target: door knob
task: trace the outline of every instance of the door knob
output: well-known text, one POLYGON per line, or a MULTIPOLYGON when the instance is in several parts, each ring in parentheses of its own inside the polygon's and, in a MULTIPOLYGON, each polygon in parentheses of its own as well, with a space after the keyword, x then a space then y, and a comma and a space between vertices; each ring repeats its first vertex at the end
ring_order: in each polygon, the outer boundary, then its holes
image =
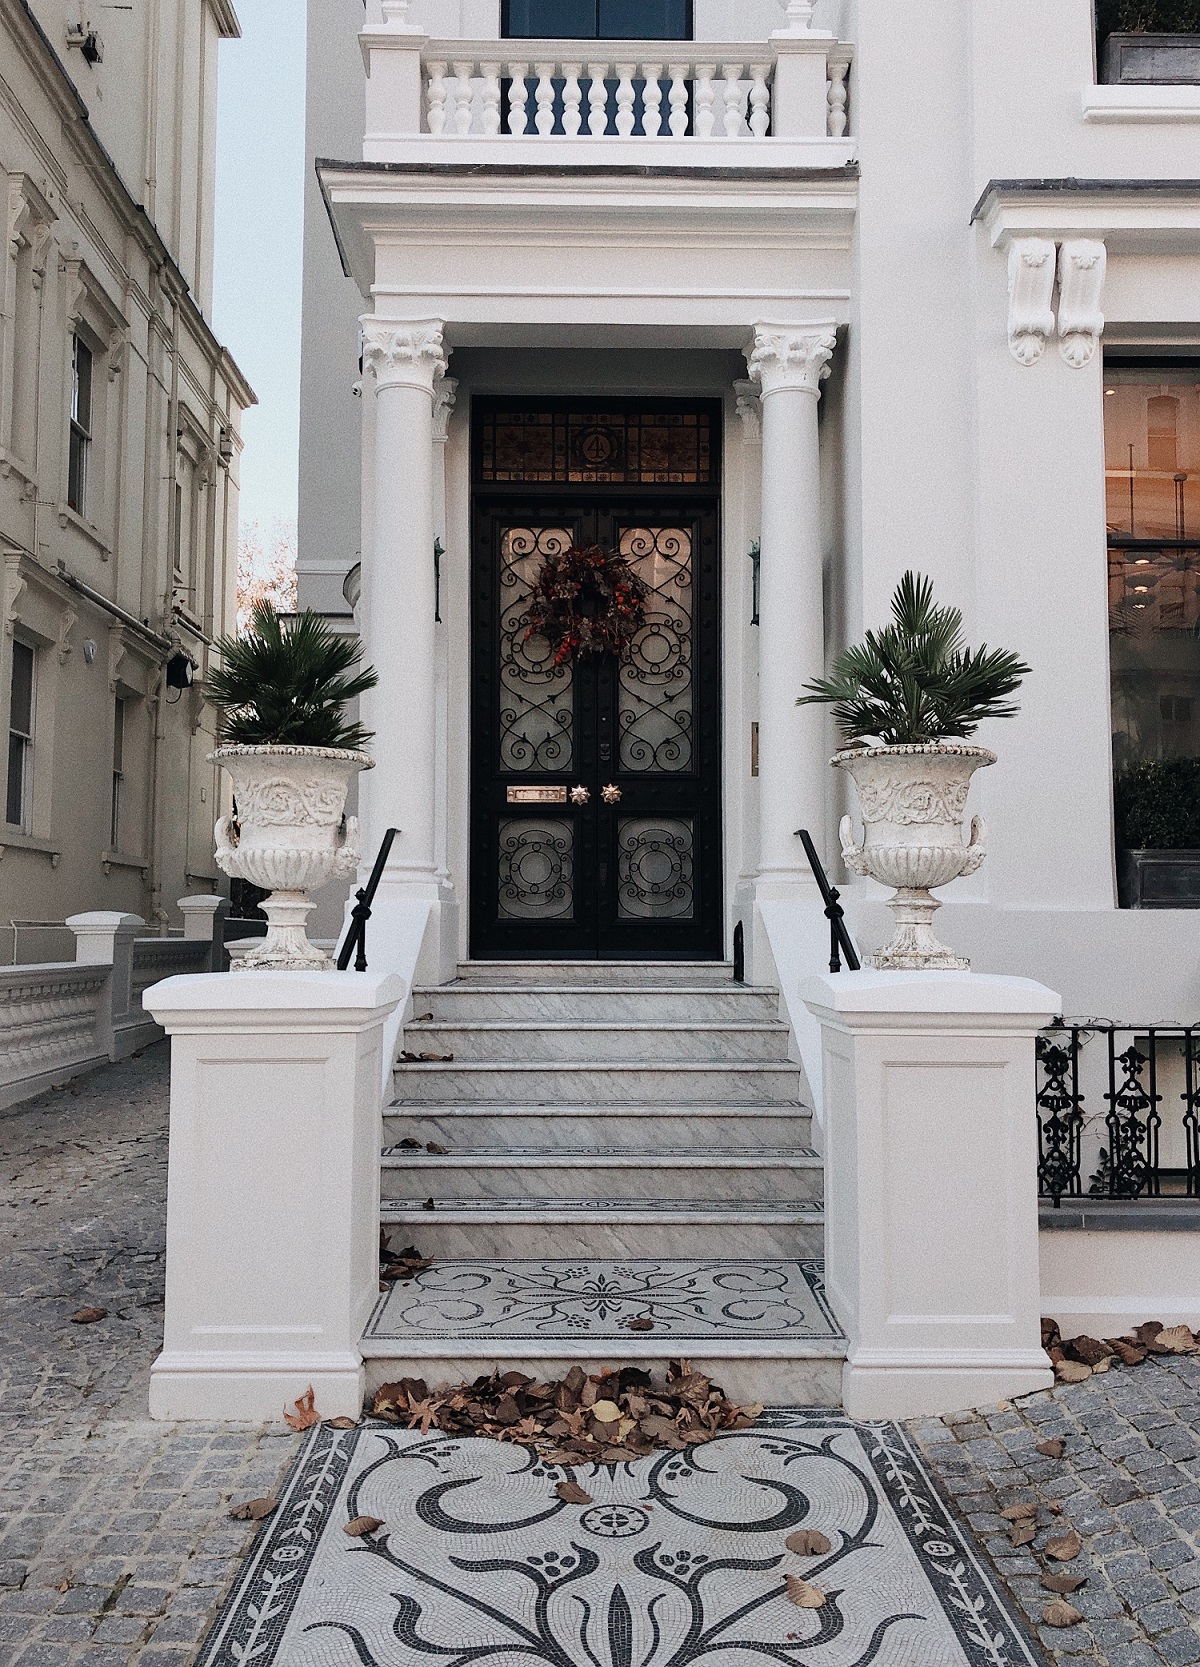
POLYGON ((606 805, 614 805, 620 802, 622 798, 622 792, 620 788, 613 784, 607 784, 602 790, 602 796, 603 800, 606 805))
POLYGON ((571 789, 570 794, 570 798, 572 803, 578 806, 584 806, 590 801, 590 790, 584 786, 580 785, 571 789))

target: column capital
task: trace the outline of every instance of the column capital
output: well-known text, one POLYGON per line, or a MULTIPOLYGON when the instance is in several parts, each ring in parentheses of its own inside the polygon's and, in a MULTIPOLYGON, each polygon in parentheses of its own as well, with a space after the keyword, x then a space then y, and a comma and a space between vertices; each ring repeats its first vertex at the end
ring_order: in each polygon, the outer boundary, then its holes
POLYGON ((834 321, 807 325, 787 325, 760 323, 755 326, 753 343, 746 351, 750 380, 757 385, 763 400, 776 392, 796 390, 819 396, 821 381, 830 374, 829 362, 836 348, 837 326, 834 321))
POLYGON ((440 374, 435 379, 433 390, 433 436, 435 443, 443 444, 447 443, 449 422, 455 406, 457 391, 459 384, 457 379, 440 374))
POLYGON ((368 315, 362 318, 364 368, 373 374, 377 394, 388 388, 409 387, 420 389, 433 397, 436 379, 445 375, 448 361, 443 345, 444 321, 433 319, 414 321, 395 321, 368 315))

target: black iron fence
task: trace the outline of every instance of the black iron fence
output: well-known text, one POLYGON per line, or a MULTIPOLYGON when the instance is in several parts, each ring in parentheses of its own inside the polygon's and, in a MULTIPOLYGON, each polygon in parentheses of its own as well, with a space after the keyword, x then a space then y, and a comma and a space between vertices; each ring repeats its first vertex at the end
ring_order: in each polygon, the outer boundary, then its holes
POLYGON ((1101 1019, 1064 1019, 1042 1032, 1037 1041, 1037 1108, 1039 1131, 1039 1193, 1059 1207, 1064 1197, 1131 1201, 1150 1198, 1200 1198, 1200 1025, 1118 1026, 1101 1019))

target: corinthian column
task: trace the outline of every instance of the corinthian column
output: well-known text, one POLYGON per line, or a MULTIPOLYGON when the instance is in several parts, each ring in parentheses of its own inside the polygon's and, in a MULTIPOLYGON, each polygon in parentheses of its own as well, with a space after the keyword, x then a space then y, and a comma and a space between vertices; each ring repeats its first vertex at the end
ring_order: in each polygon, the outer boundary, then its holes
POLYGON ((364 860, 370 863, 387 826, 399 828, 382 893, 437 899, 435 832, 436 754, 435 585, 434 384, 446 371, 442 321, 397 322, 370 316, 363 319, 364 369, 373 382, 375 400, 373 541, 369 561, 364 563, 360 609, 365 656, 379 674, 379 686, 362 700, 364 723, 376 732, 372 747, 377 767, 364 780, 364 860))
POLYGON ((823 672, 825 641, 823 609, 820 461, 817 416, 820 387, 836 345, 835 323, 799 326, 759 324, 747 356, 750 378, 759 388, 762 406, 762 513, 761 517, 759 777, 761 820, 759 876, 763 879, 803 880, 807 869, 795 829, 809 827, 820 844, 827 768, 823 708, 795 706, 803 683, 823 672))

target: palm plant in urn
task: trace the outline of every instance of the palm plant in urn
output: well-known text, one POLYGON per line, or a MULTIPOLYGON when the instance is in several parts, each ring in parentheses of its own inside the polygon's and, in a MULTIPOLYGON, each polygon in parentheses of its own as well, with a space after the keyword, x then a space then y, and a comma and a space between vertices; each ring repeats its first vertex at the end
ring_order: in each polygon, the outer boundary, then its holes
POLYGON ((906 572, 892 599, 892 622, 839 655, 831 677, 810 681, 798 704, 831 703, 844 741, 831 764, 848 772, 855 782, 864 826, 864 844, 855 845, 851 816, 841 820, 842 856, 849 870, 897 888, 889 904, 897 921, 893 941, 867 959, 874 967, 887 970, 966 969, 970 963, 936 939, 931 921, 940 904, 930 890, 977 871, 984 859, 986 834, 982 818, 973 816, 969 841, 964 844, 963 821, 972 773, 997 761, 989 749, 965 743, 985 718, 1014 716, 1019 708, 1008 699, 1031 669, 1010 651, 965 647, 960 610, 935 604, 930 579, 906 572))
POLYGON ((222 662, 209 676, 205 694, 220 712, 219 738, 222 744, 209 756, 233 778, 234 814, 215 823, 216 860, 223 871, 271 892, 262 907, 269 924, 264 940, 235 963, 237 970, 328 970, 333 959, 308 939, 305 922, 314 905, 311 894, 336 876, 355 873, 360 855, 357 819, 343 815, 349 786, 356 773, 374 766, 363 748, 371 734, 344 716, 345 704, 378 683, 373 668, 359 668, 361 646, 336 634, 320 616, 308 610, 285 621, 267 601, 256 604, 247 633, 218 642, 222 662))

